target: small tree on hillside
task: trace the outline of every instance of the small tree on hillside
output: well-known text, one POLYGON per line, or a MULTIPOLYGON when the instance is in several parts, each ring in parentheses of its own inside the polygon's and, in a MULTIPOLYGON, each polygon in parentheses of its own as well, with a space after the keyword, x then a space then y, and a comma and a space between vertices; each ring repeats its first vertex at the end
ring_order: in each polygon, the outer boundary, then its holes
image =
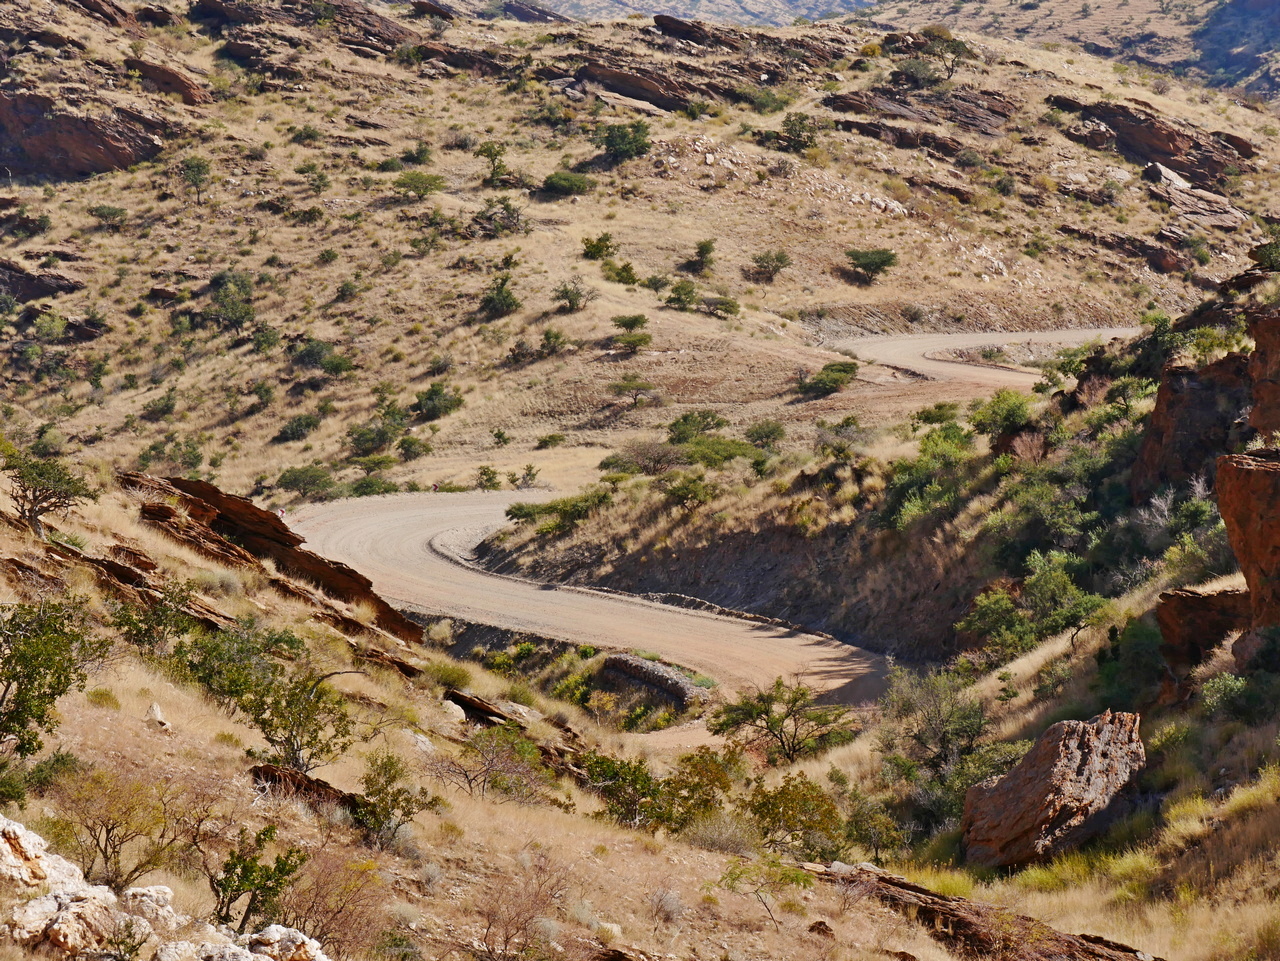
POLYGON ((326 682, 331 678, 347 672, 333 672, 321 675, 309 670, 303 670, 286 679, 255 687, 237 701, 237 706, 260 732, 270 748, 261 755, 265 761, 306 774, 316 768, 332 763, 342 756, 356 740, 355 723, 342 696, 326 682))
POLYGON ((628 372, 619 380, 610 384, 609 389, 614 396, 631 396, 633 408, 639 405, 641 401, 655 389, 655 385, 633 372, 628 372))
POLYGON ((792 259, 784 250, 771 250, 754 255, 752 259, 756 276, 768 283, 772 283, 780 273, 792 264, 792 259))
POLYGON ((771 687, 745 691, 736 701, 718 708, 711 716, 708 728, 713 734, 744 735, 748 743, 760 744, 772 759, 793 762, 803 757, 815 755, 852 739, 855 731, 849 711, 841 706, 817 704, 815 690, 797 678, 788 683, 779 676, 771 687))
POLYGON ((49 513, 68 510, 84 500, 97 500, 98 492, 91 488, 83 476, 58 459, 39 459, 0 440, 0 472, 7 476, 11 484, 10 494, 19 516, 37 536, 44 538, 45 534, 42 518, 49 513))
POLYGON ((420 201, 431 194, 442 190, 446 184, 444 178, 438 175, 427 174, 421 171, 406 171, 398 176, 392 183, 393 190, 397 193, 411 196, 420 201))
POLYGON ((179 172, 182 179, 187 185, 196 191, 198 204, 202 203, 202 191, 209 181, 211 177, 212 166, 210 160, 202 156, 195 155, 184 158, 179 165, 179 172))
POLYGON ((509 169, 503 159, 507 149, 506 145, 498 141, 487 140, 481 143, 474 151, 474 156, 485 159, 489 164, 489 172, 484 181, 487 185, 494 186, 499 185, 502 179, 508 175, 509 169))
POLYGON ((870 284, 884 272, 897 264, 898 260, 896 253, 891 250, 884 248, 864 249, 852 248, 846 251, 846 255, 859 282, 865 284, 870 284))

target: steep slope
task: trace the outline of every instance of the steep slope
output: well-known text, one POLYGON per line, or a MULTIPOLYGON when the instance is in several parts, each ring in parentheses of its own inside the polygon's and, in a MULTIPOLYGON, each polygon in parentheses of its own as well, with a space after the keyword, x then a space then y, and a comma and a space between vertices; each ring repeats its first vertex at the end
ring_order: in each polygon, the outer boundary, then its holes
POLYGON ((1192 76, 1213 86, 1232 87, 1258 98, 1272 98, 1280 89, 1280 10, 1268 0, 1195 0, 1176 4, 1146 0, 1133 0, 1118 4, 1047 0, 998 5, 986 2, 957 4, 944 0, 886 0, 864 11, 867 17, 911 29, 942 22, 960 31, 1012 38, 1036 46, 1064 44, 1138 68, 1156 71, 1161 86, 1177 85, 1169 74, 1192 76))

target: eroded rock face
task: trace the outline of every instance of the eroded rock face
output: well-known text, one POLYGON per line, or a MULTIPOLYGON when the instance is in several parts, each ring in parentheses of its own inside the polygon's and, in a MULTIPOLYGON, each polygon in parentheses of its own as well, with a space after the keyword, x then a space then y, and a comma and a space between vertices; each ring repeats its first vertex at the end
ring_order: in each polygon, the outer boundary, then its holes
POLYGON ((134 58, 126 58, 125 65, 127 70, 134 71, 154 84, 159 91, 166 93, 175 93, 188 105, 199 105, 213 102, 213 96, 191 77, 179 69, 161 64, 134 58))
POLYGON ((1252 621, 1252 610, 1249 591, 1236 589, 1210 592, 1193 589, 1181 589, 1161 593, 1154 613, 1163 639, 1161 653, 1177 678, 1184 679, 1229 633, 1248 630, 1252 621))
POLYGON ((44 886, 54 889, 80 891, 88 887, 79 868, 62 858, 47 853, 47 845, 43 838, 25 828, 22 824, 0 817, 0 891, 13 894, 44 886))
POLYGON ((1050 105, 1064 111, 1079 114, 1086 123, 1090 136, 1079 141, 1100 147, 1113 140, 1120 151, 1142 162, 1160 164, 1186 177, 1196 186, 1207 187, 1216 184, 1229 168, 1248 169, 1247 159, 1256 152, 1252 144, 1242 138, 1209 132, 1194 125, 1160 116, 1151 105, 1139 102, 1127 103, 1104 100, 1086 104, 1066 96, 1054 95, 1046 99, 1050 105))
POLYGON ((54 271, 28 267, 17 261, 9 259, 0 259, 0 290, 8 293, 20 302, 24 302, 58 294, 73 292, 83 288, 83 282, 54 271))
POLYGON ((1248 311, 1246 320, 1249 333, 1255 342, 1255 349, 1249 356, 1249 374, 1252 384, 1253 405, 1249 419, 1250 425, 1259 431, 1268 433, 1280 430, 1280 310, 1272 308, 1248 311))
POLYGON ((1197 475, 1212 479, 1217 455, 1246 440, 1252 432, 1244 418, 1252 400, 1249 372, 1250 359, 1244 354, 1231 354, 1199 370, 1183 366, 1170 366, 1163 370, 1154 408, 1131 472, 1130 489, 1135 502, 1143 503, 1162 486, 1185 484, 1197 475))
POLYGON ((76 177, 122 169, 152 158, 164 148, 163 135, 171 126, 159 118, 133 109, 118 107, 79 113, 57 98, 40 92, 19 90, 0 90, 0 141, 8 141, 8 148, 0 146, 0 156, 15 175, 37 173, 58 177, 76 177))
POLYGON ((1101 832, 1109 821, 1117 799, 1145 765, 1145 751, 1138 732, 1140 718, 1137 714, 1105 712, 1089 721, 1062 721, 1048 728, 1025 757, 1007 775, 972 787, 966 795, 962 826, 966 856, 970 862, 991 868, 1032 863, 1075 847, 1101 832))
POLYGON ((1218 461, 1217 489, 1219 509, 1226 527, 1229 539, 1249 589, 1252 609, 1252 627, 1257 628, 1280 625, 1280 450, 1259 450, 1251 453, 1222 456, 1218 461))
POLYGON ((294 929, 273 925, 243 937, 236 944, 213 927, 174 911, 172 889, 160 885, 128 889, 119 898, 107 887, 87 884, 80 869, 60 856, 47 852, 45 840, 19 823, 0 817, 0 912, 9 919, 0 932, 38 955, 60 959, 105 957, 111 939, 127 929, 131 937, 145 938, 157 961, 329 961, 319 943, 294 929), (177 939, 179 931, 191 940, 177 939))

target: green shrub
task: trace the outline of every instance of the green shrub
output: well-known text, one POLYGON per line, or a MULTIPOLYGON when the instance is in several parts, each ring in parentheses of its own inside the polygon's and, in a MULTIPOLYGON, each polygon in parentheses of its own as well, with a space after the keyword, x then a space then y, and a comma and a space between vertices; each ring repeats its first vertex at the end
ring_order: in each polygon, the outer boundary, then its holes
POLYGON ((416 460, 433 452, 433 446, 428 442, 416 437, 407 436, 401 438, 396 445, 402 459, 406 462, 416 460))
POLYGON ((293 491, 304 496, 314 496, 323 494, 332 489, 334 482, 332 475, 325 467, 318 465, 286 468, 277 479, 277 485, 283 489, 293 491))
POLYGON ((698 290, 693 281, 685 279, 677 282, 672 286, 665 301, 666 305, 681 311, 686 312, 693 310, 697 303, 698 297, 698 290))
POLYGON ((376 474, 372 474, 358 479, 351 484, 350 489, 351 495, 355 497, 365 497, 398 492, 400 489, 399 485, 376 474))
POLYGON ((582 238, 583 255, 586 259, 603 260, 615 256, 620 248, 613 240, 611 233, 606 232, 594 238, 582 238))
POLYGON ((424 668, 424 675, 440 687, 464 690, 472 684, 472 676, 470 670, 463 665, 455 662, 442 660, 429 662, 424 668))
POLYGON ((797 379, 796 390, 805 396, 820 397, 827 396, 841 390, 853 381, 859 368, 855 361, 829 363, 813 376, 802 375, 797 379))
POLYGON ((793 102, 795 98, 790 92, 769 88, 753 86, 740 86, 731 92, 738 101, 748 103, 756 113, 763 114, 775 113, 782 110, 793 102))
POLYGON ((451 386, 446 381, 437 381, 428 385, 427 390, 417 393, 415 402, 411 409, 425 420, 431 421, 437 420, 459 409, 464 403, 464 399, 459 389, 451 386))
POLYGON ((792 265, 792 259, 784 250, 769 250, 752 256, 755 274, 766 282, 772 283, 781 272, 792 265))
POLYGON ((284 442, 302 440, 320 426, 320 417, 315 414, 300 414, 288 420, 273 439, 277 442, 284 442))
POLYGON ((591 191, 596 185, 596 181, 589 176, 564 170, 557 170, 546 177, 542 185, 542 189, 549 193, 561 196, 569 196, 582 195, 591 191))
POLYGON ((522 306, 522 302, 511 289, 512 278, 510 273, 503 273, 496 276, 482 295, 479 306, 482 313, 491 318, 500 318, 512 314, 522 306))
POLYGON ((608 124, 599 129, 592 138, 594 143, 601 148, 607 158, 614 162, 620 162, 644 155, 650 150, 649 125, 644 120, 637 120, 627 124, 608 124))
POLYGON ((541 436, 537 441, 535 445, 535 449, 549 449, 560 446, 567 439, 565 434, 559 433, 551 433, 541 436))

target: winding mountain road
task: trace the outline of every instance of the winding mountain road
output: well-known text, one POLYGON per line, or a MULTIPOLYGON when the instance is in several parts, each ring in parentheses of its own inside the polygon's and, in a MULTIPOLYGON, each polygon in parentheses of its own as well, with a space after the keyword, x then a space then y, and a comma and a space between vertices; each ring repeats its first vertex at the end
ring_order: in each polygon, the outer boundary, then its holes
POLYGON ((586 644, 625 650, 644 649, 707 675, 731 689, 770 684, 775 677, 799 674, 841 703, 857 703, 878 695, 885 669, 883 658, 827 637, 746 620, 678 608, 638 598, 489 574, 470 564, 472 550, 489 533, 505 523, 504 509, 513 501, 545 500, 557 495, 547 492, 405 493, 307 506, 290 519, 295 530, 307 538, 309 549, 355 567, 372 579, 375 589, 385 597, 456 618, 586 644))
MULTIPOLYGON (((554 492, 404 493, 308 505, 290 519, 312 550, 364 572, 384 597, 449 617, 586 644, 625 650, 644 649, 707 675, 731 689, 770 684, 775 677, 802 674, 833 701, 854 704, 876 697, 882 687, 886 668, 884 658, 824 636, 748 620, 673 607, 635 597, 491 574, 475 565, 473 551, 487 535, 505 524, 505 508, 515 501, 547 500, 554 492)), ((843 343, 861 356, 923 377, 921 394, 935 395, 941 385, 929 381, 947 381, 951 393, 973 396, 1002 387, 1029 389, 1039 374, 1011 367, 976 365, 937 356, 939 352, 1004 343, 1078 344, 1134 335, 1135 328, 1084 330, 909 335, 854 339, 843 343)))

